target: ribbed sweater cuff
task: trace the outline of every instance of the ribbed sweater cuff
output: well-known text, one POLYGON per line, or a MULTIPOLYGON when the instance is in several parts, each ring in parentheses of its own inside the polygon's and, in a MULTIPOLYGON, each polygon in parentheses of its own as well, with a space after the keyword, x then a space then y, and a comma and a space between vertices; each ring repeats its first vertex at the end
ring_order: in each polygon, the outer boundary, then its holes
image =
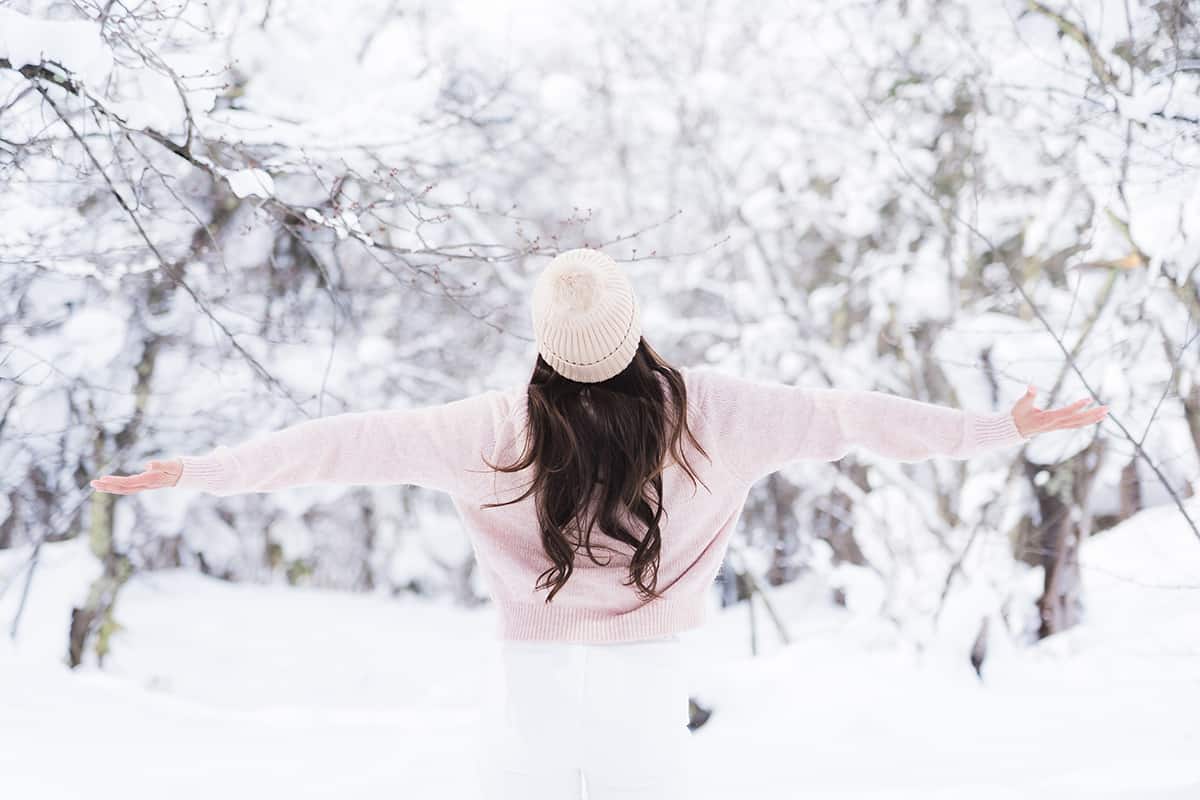
POLYGON ((182 473, 175 487, 193 489, 220 495, 230 483, 232 477, 230 467, 217 453, 203 456, 183 456, 179 458, 183 465, 182 473))
POLYGON ((999 411, 995 412, 975 412, 971 414, 969 427, 970 445, 968 450, 972 452, 983 451, 1028 442, 1031 437, 1022 436, 1015 424, 1015 420, 1010 411, 999 411))

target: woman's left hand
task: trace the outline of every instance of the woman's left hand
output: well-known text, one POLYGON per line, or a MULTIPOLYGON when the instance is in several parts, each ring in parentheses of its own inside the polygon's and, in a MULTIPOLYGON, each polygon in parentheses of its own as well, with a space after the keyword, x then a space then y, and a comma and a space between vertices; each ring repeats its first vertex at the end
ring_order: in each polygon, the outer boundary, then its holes
POLYGON ((1034 407, 1035 389, 1031 383, 1024 395, 1017 402, 1011 411, 1017 428, 1021 435, 1027 438, 1037 434, 1062 429, 1077 428, 1096 423, 1103 419, 1108 413, 1108 406, 1104 405, 1091 408, 1084 408, 1092 399, 1084 398, 1055 410, 1041 410, 1034 407))
POLYGON ((178 458, 166 461, 152 460, 148 463, 144 472, 136 475, 127 476, 105 475, 91 481, 90 485, 96 490, 116 494, 130 494, 148 490, 175 487, 182 473, 182 463, 178 458))

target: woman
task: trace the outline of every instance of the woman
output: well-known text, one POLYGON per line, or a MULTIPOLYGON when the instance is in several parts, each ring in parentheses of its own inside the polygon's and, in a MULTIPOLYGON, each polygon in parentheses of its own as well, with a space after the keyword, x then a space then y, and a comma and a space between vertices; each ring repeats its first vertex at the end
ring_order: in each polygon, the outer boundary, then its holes
POLYGON ((175 485, 224 496, 321 483, 419 485, 448 492, 462 518, 496 609, 504 672, 479 740, 478 769, 489 797, 579 799, 585 784, 590 799, 689 797, 683 758, 689 735, 679 633, 702 624, 709 592, 752 484, 797 459, 837 460, 855 446, 904 462, 939 456, 960 459, 1027 441, 1037 433, 1092 424, 1104 417, 1107 407, 1085 409, 1086 399, 1053 411, 1036 410, 1032 385, 1010 412, 963 411, 877 392, 813 388, 739 378, 711 368, 675 368, 662 361, 641 336, 640 311, 629 280, 612 259, 593 249, 562 252, 540 275, 531 298, 538 357, 531 381, 434 406, 340 414, 309 421, 204 455, 151 462, 141 475, 95 479, 96 489, 123 494, 175 485))

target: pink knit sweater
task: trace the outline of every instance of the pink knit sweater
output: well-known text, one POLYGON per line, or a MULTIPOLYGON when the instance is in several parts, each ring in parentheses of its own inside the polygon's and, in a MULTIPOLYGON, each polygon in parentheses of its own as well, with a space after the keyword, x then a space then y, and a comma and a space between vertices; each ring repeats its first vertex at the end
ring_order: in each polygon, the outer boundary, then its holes
POLYGON ((316 484, 417 485, 448 492, 463 521, 487 587, 497 608, 501 638, 609 642, 655 637, 699 626, 704 620, 709 592, 753 482, 797 459, 838 460, 856 446, 890 459, 912 462, 938 456, 960 459, 1024 442, 1010 412, 963 411, 879 392, 814 388, 737 377, 710 367, 680 368, 687 388, 690 426, 712 461, 689 449, 688 460, 703 482, 694 487, 679 465, 672 463, 664 475, 664 515, 657 599, 643 603, 626 581, 631 548, 592 531, 599 566, 583 554, 575 559, 575 572, 549 605, 544 602, 547 590, 533 590, 539 575, 552 565, 541 547, 532 496, 509 506, 484 510, 481 503, 515 498, 527 485, 530 473, 498 474, 483 465, 481 453, 494 463, 510 464, 520 452, 526 412, 524 384, 488 391, 441 405, 339 414, 311 420, 231 446, 218 446, 207 456, 185 456, 179 486, 222 496, 316 484))

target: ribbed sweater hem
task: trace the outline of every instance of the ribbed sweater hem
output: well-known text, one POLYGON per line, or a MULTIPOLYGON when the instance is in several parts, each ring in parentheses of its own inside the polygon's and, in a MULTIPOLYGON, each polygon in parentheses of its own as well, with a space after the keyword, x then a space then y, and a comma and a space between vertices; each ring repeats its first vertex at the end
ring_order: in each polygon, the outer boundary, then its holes
POLYGON ((985 450, 1029 441, 1031 437, 1023 437, 1017 428, 1013 415, 1007 411, 971 413, 972 429, 971 440, 976 450, 985 450))
POLYGON ((556 607, 554 603, 502 603, 499 607, 499 637, 504 640, 543 640, 606 643, 654 638, 698 627, 705 623, 707 610, 704 594, 674 598, 666 595, 634 610, 622 613, 570 606, 556 607))
POLYGON ((204 456, 183 456, 179 458, 183 467, 182 472, 175 488, 188 488, 215 494, 224 494, 229 486, 236 485, 233 477, 235 466, 227 460, 225 448, 218 447, 214 452, 204 456))

